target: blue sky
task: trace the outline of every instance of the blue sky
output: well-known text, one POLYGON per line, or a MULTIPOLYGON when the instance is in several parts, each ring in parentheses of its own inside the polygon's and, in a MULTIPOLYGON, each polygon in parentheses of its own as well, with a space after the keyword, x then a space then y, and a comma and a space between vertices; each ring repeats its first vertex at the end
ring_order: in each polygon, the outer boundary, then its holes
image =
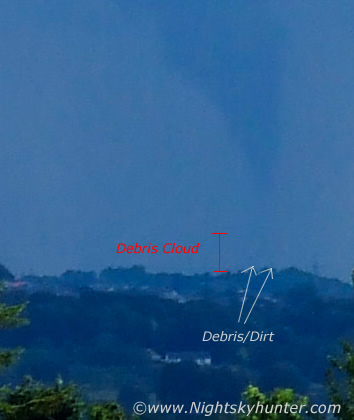
POLYGON ((0 260, 17 273, 58 273, 69 268, 100 269, 108 265, 144 264, 151 271, 205 272, 217 269, 217 242, 210 232, 229 232, 223 243, 222 262, 226 270, 244 269, 251 265, 281 267, 292 265, 311 270, 316 262, 322 274, 348 279, 354 262, 353 198, 354 168, 354 77, 353 21, 354 5, 351 1, 215 1, 93 1, 13 1, 0 3, 0 229, 1 233, 0 260), (199 255, 119 255, 115 253, 118 242, 162 245, 168 241, 186 245, 201 243, 199 255))

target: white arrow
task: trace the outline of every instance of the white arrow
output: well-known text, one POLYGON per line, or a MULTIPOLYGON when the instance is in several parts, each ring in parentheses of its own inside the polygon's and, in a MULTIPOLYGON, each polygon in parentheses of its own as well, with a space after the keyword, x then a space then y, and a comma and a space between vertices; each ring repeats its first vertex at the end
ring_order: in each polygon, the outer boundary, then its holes
POLYGON ((253 271, 257 276, 256 269, 255 271, 254 266, 251 267, 243 271, 242 272, 242 273, 246 272, 250 270, 250 272, 246 288, 245 293, 243 300, 242 305, 239 316, 238 322, 240 322, 241 317, 245 301, 248 290, 248 289, 250 282, 251 277, 253 271))
POLYGON ((258 299, 266 283, 269 276, 270 274, 273 280, 273 273, 272 268, 268 268, 270 269, 263 270, 261 273, 268 271, 269 271, 267 276, 256 298, 248 315, 246 319, 244 323, 245 325, 247 321, 258 299))

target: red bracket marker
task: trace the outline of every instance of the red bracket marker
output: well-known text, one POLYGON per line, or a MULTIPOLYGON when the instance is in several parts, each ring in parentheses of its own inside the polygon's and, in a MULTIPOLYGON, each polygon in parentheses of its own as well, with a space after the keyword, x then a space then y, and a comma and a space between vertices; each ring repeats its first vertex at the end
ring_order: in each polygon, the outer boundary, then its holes
POLYGON ((210 233, 213 234, 218 234, 219 236, 219 270, 217 271, 213 271, 216 272, 222 272, 226 273, 228 271, 221 271, 220 255, 220 251, 221 247, 220 240, 221 236, 219 235, 224 234, 228 234, 226 233, 210 233))

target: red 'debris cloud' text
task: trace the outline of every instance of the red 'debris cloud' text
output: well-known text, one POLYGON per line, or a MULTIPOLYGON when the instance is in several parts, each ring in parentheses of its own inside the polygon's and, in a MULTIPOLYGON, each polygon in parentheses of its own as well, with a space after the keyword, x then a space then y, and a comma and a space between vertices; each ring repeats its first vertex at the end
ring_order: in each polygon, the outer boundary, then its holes
MULTIPOLYGON (((156 254, 158 251, 158 246, 149 244, 145 246, 140 245, 137 243, 134 245, 127 245, 123 243, 119 243, 117 249, 117 254, 127 253, 132 254, 145 253, 156 254)), ((188 253, 198 253, 199 247, 199 242, 197 245, 191 246, 178 245, 175 243, 165 243, 162 248, 163 253, 169 254, 172 253, 176 253, 178 254, 183 253, 187 254, 188 253)))

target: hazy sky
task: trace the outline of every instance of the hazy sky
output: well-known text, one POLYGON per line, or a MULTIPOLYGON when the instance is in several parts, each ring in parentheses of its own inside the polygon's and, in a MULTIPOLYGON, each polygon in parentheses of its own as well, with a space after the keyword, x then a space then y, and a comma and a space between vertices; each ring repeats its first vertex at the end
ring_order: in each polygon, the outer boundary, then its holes
POLYGON ((321 273, 348 279, 354 262, 354 4, 352 0, 273 1, 215 0, 153 0, 149 1, 69 0, 12 0, 0 2, 0 261, 16 273, 59 273, 67 269, 101 269, 107 266, 142 264, 154 271, 205 272, 217 269, 217 239, 210 232, 228 232, 222 243, 222 268, 229 270, 244 269, 251 265, 281 267, 292 265, 311 270, 316 262, 321 273), (117 242, 164 245, 167 241, 190 246, 200 242, 200 252, 194 255, 116 255, 117 242))

